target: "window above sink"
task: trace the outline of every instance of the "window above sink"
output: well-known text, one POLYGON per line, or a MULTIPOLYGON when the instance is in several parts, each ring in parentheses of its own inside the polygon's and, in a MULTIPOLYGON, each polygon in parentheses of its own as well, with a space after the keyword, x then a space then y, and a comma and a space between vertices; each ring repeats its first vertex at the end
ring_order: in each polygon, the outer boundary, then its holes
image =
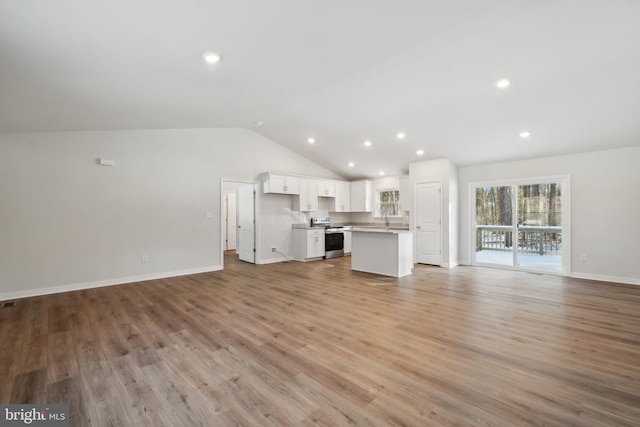
POLYGON ((376 200, 375 217, 402 217, 403 215, 400 204, 400 190, 397 188, 382 188, 376 190, 376 200))

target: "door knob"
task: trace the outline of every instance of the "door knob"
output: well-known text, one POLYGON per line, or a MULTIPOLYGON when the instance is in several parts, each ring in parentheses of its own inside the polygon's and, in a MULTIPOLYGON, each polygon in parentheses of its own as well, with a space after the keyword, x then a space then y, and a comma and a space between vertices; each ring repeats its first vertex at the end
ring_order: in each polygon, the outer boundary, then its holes
POLYGON ((421 227, 420 226, 416 226, 416 229, 420 229, 421 227))

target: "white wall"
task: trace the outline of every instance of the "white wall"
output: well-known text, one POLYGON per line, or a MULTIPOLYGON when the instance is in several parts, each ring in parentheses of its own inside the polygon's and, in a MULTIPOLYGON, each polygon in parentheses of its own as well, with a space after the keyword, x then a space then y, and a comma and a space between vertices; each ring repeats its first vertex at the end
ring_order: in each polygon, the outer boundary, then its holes
POLYGON ((254 132, 241 129, 192 129, 188 130, 154 130, 0 134, 0 299, 4 299, 202 271, 219 269, 221 256, 221 178, 254 181, 262 171, 276 170, 334 178, 334 174, 254 132), (113 159, 116 166, 108 167, 96 165, 97 158, 113 159), (149 263, 140 263, 143 253, 149 256, 149 263), (205 211, 213 212, 213 218, 205 218, 205 211))
POLYGON ((292 224, 301 222, 297 213, 292 211, 293 199, 296 196, 277 194, 262 194, 260 202, 260 206, 261 217, 260 221, 259 252, 259 257, 257 261, 260 264, 283 261, 287 259, 291 259, 293 255, 293 249, 291 240, 292 236, 292 224), (276 246, 279 253, 272 253, 270 250, 271 246, 276 246))
POLYGON ((571 249, 570 266, 571 276, 640 284, 640 146, 622 149, 521 161, 481 165, 459 168, 460 199, 460 244, 461 262, 468 264, 470 260, 470 234, 469 183, 476 182, 542 177, 547 176, 569 175, 571 184, 571 249), (587 263, 579 260, 582 253, 589 255, 587 263))

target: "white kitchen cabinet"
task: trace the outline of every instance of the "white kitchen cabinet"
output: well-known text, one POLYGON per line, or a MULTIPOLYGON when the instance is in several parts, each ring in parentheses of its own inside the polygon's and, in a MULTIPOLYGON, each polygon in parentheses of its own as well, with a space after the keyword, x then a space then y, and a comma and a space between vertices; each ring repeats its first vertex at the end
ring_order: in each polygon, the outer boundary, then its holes
POLYGON ((318 195, 321 197, 336 197, 336 181, 322 180, 318 182, 318 195))
POLYGON ((293 235, 294 259, 301 261, 307 261, 324 257, 325 253, 325 233, 324 229, 293 229, 293 235))
POLYGON ((294 201, 294 210, 304 212, 314 212, 318 210, 318 181, 310 179, 300 178, 299 194, 294 201))
POLYGON ((263 192, 266 193, 289 194, 294 195, 299 195, 300 189, 300 178, 298 177, 283 175, 279 174, 267 173, 263 183, 263 192))
POLYGON ((315 230, 311 232, 308 231, 307 238, 307 258, 312 258, 323 257, 325 254, 325 242, 324 229, 319 232, 315 230))
POLYGON ((352 233, 350 229, 348 230, 346 229, 343 231, 344 235, 344 255, 351 254, 352 249, 352 233))
POLYGON ((350 212, 372 212, 373 206, 372 181, 363 180, 365 181, 357 181, 349 183, 350 185, 350 212))
POLYGON ((333 209, 332 212, 350 212, 350 182, 336 181, 336 190, 333 209))

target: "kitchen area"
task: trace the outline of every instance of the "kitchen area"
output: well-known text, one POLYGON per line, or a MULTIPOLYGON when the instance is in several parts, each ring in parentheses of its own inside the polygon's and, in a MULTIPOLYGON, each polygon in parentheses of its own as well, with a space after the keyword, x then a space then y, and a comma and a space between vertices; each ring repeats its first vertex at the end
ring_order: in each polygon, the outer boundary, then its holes
POLYGON ((269 251, 282 256, 271 262, 287 261, 314 262, 350 255, 352 270, 394 277, 400 277, 410 274, 413 266, 413 234, 409 229, 409 176, 389 177, 372 180, 363 180, 351 182, 289 175, 268 172, 260 175, 261 199, 261 213, 281 230, 278 235, 274 235, 272 226, 259 240, 269 239, 280 243, 269 244, 269 251), (289 230, 285 233, 283 223, 289 223, 289 230))

